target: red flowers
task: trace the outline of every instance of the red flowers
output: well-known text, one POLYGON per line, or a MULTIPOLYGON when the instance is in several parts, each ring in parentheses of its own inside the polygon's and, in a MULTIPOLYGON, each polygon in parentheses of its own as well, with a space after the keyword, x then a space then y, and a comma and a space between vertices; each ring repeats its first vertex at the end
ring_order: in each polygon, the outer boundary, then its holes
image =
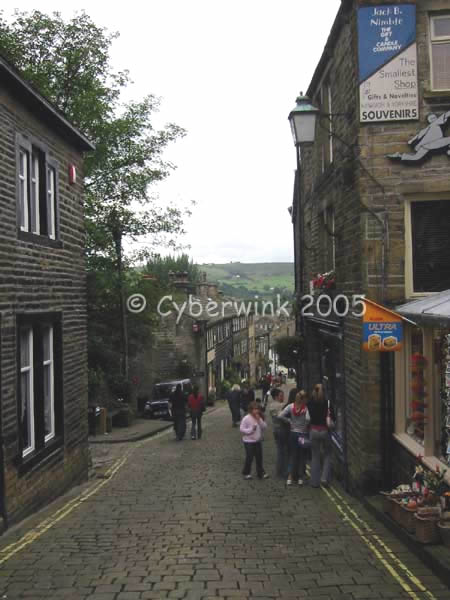
POLYGON ((333 289, 336 284, 336 275, 333 270, 322 274, 318 274, 313 280, 313 287, 316 289, 333 289))

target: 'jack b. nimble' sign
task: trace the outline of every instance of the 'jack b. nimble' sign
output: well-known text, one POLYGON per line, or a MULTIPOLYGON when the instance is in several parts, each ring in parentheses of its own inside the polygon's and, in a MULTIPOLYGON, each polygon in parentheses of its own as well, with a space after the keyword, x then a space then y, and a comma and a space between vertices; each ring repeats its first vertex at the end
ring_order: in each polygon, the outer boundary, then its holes
POLYGON ((366 7, 358 8, 359 75, 360 93, 360 121, 364 122, 418 120, 418 91, 416 29, 416 6, 411 4, 397 4, 366 7))

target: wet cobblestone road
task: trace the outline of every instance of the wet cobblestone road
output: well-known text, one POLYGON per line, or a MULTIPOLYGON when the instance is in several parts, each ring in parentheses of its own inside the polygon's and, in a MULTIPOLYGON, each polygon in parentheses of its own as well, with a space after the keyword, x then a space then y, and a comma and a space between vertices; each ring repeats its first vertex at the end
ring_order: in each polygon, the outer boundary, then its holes
POLYGON ((205 417, 204 440, 175 442, 171 431, 138 443, 120 445, 108 479, 94 479, 0 538, 0 599, 22 598, 62 600, 138 600, 171 598, 202 600, 220 598, 236 600, 286 598, 294 599, 349 600, 372 598, 449 600, 450 592, 428 569, 353 499, 336 486, 324 490, 293 486, 287 489, 283 482, 274 478, 275 450, 270 430, 264 443, 265 467, 271 479, 244 481, 241 476, 243 453, 238 430, 231 428, 229 409, 222 407, 205 417))

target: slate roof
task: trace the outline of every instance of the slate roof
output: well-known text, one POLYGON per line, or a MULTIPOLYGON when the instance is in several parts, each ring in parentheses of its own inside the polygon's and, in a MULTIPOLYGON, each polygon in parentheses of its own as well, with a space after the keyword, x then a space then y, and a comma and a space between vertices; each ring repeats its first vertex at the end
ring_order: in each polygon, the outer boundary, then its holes
POLYGON ((450 290, 446 290, 426 297, 421 299, 415 300, 399 306, 395 310, 401 315, 405 316, 419 324, 435 327, 446 327, 450 326, 450 290))

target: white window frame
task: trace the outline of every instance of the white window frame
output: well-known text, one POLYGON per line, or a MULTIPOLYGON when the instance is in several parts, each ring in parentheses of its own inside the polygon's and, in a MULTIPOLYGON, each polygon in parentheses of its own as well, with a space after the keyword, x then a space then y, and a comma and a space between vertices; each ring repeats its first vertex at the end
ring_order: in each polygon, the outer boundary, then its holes
POLYGON ((49 239, 55 239, 56 235, 56 170, 52 165, 47 165, 47 195, 46 199, 47 203, 47 212, 48 234, 49 239))
POLYGON ((29 230, 33 233, 40 235, 40 223, 39 188, 40 184, 39 173, 39 157, 36 152, 32 152, 31 159, 30 184, 31 214, 31 221, 29 230))
POLYGON ((28 202, 29 198, 28 180, 29 162, 29 151, 19 146, 19 197, 20 219, 20 229, 23 231, 29 231, 29 219, 30 219, 28 202))
MULTIPOLYGON (((49 325, 44 335, 48 332, 49 336, 48 344, 49 350, 49 357, 47 360, 43 359, 43 375, 45 379, 47 368, 50 373, 50 422, 51 424, 49 433, 45 437, 45 444, 55 437, 55 401, 54 378, 54 346, 53 342, 54 338, 53 326, 49 325)), ((44 396, 44 421, 45 419, 45 413, 46 411, 45 400, 44 396)))
MULTIPOLYGON (((428 359, 424 369, 425 373, 427 397, 426 421, 424 429, 424 441, 423 445, 418 442, 406 432, 407 403, 409 402, 410 378, 410 364, 409 360, 411 347, 410 342, 411 328, 404 322, 404 350, 395 353, 395 415, 394 438, 414 456, 423 456, 422 462, 430 469, 434 471, 437 465, 442 469, 449 469, 447 465, 434 455, 436 438, 440 434, 439 419, 435 412, 441 409, 436 399, 439 395, 439 384, 433 376, 434 364, 434 353, 433 332, 432 328, 422 327, 423 335, 424 356, 428 359)), ((450 485, 450 470, 447 470, 446 480, 450 485)))
POLYGON ((16 139, 16 152, 17 170, 16 179, 17 193, 18 227, 20 231, 56 240, 58 236, 58 163, 48 156, 48 151, 38 142, 30 139, 18 133, 16 139), (45 222, 41 222, 41 210, 45 206, 45 222))
POLYGON ((433 91, 438 91, 449 90, 450 87, 446 88, 440 88, 434 87, 433 55, 433 46, 444 44, 450 44, 450 36, 434 36, 434 22, 439 20, 446 19, 450 19, 450 12, 445 14, 429 14, 429 48, 430 70, 430 86, 433 91))
MULTIPOLYGON (((34 410, 34 376, 33 359, 34 361, 33 352, 33 327, 23 327, 19 332, 19 338, 21 342, 22 331, 26 331, 28 338, 28 346, 29 350, 28 355, 28 365, 23 367, 20 362, 20 377, 22 380, 22 375, 27 372, 28 376, 29 402, 29 421, 30 425, 28 435, 28 446, 22 450, 22 456, 25 457, 35 451, 35 430, 34 423, 35 419, 34 410)), ((23 419, 23 407, 21 404, 21 415, 23 419)), ((22 355, 22 349, 20 346, 20 358, 22 355)))

